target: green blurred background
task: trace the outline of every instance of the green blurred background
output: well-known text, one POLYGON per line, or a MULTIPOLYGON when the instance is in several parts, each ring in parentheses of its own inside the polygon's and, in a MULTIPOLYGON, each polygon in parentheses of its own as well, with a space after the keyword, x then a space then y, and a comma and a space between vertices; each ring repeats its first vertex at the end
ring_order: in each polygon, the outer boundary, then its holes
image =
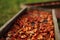
MULTIPOLYGON (((20 4, 22 4, 23 2, 23 4, 27 3, 31 3, 42 2, 53 1, 57 1, 55 0, 0 0, 0 26, 1 26, 11 18, 20 10, 22 10, 20 8, 20 4)), ((59 19, 58 20, 59 22, 59 19)), ((59 23, 60 25, 60 22, 59 23)))

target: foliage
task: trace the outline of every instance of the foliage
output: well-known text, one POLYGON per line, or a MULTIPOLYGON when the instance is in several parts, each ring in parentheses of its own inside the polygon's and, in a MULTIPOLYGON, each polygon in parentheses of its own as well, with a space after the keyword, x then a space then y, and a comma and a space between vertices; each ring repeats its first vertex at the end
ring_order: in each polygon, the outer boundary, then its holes
POLYGON ((56 1, 54 0, 0 0, 0 26, 1 26, 7 21, 11 18, 20 10, 20 5, 19 7, 20 3, 30 3, 39 2, 43 2, 52 1, 56 1))

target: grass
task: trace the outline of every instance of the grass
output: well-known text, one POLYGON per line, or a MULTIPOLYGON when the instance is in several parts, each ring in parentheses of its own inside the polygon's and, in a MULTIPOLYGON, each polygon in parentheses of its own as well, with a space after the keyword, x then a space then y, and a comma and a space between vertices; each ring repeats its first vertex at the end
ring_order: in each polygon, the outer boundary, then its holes
POLYGON ((18 5, 17 5, 16 1, 12 0, 7 1, 9 0, 0 0, 0 26, 1 26, 7 21, 14 15, 19 11, 18 5))
POLYGON ((56 19, 58 20, 58 24, 60 27, 60 19, 56 19))
POLYGON ((20 10, 20 3, 24 3, 22 4, 27 3, 31 3, 40 2, 53 1, 55 0, 0 0, 0 26, 1 26, 11 18, 20 10))

